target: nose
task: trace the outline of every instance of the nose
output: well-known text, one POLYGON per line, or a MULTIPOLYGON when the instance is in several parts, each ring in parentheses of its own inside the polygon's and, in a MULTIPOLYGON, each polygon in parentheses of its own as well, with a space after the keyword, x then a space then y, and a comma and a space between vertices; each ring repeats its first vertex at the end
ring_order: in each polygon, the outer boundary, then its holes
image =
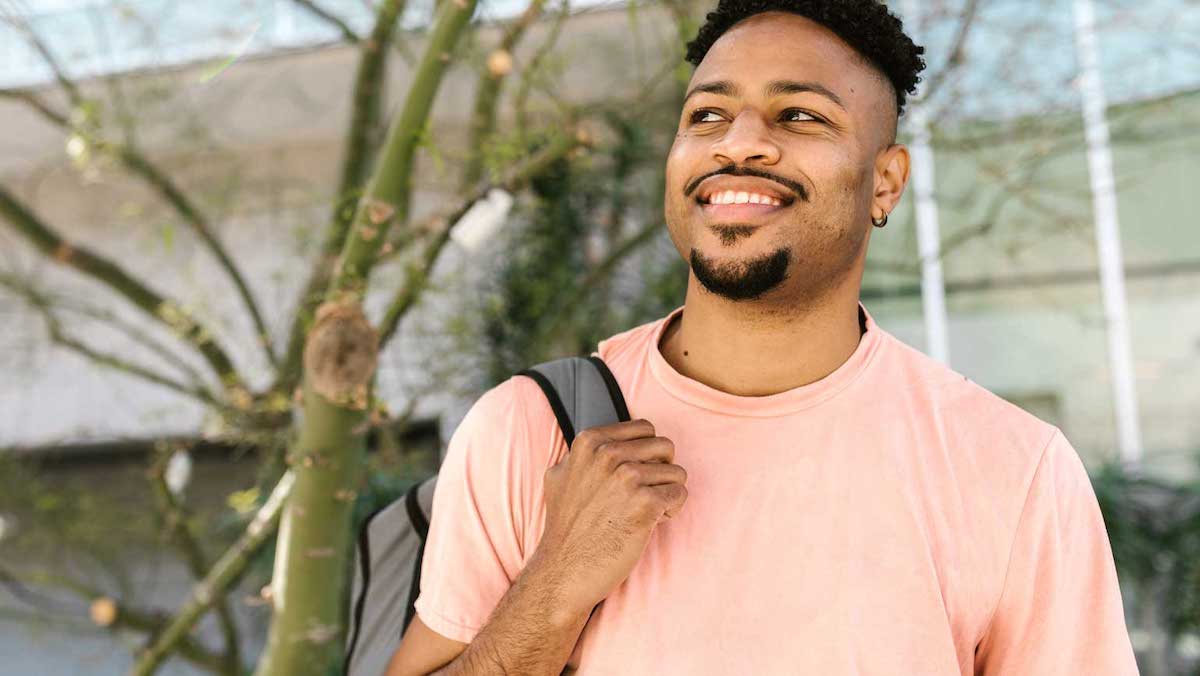
POLYGON ((736 116, 724 134, 712 146, 713 158, 724 164, 740 165, 755 160, 763 164, 775 164, 779 159, 780 151, 778 145, 772 140, 768 126, 758 113, 747 108, 736 116))

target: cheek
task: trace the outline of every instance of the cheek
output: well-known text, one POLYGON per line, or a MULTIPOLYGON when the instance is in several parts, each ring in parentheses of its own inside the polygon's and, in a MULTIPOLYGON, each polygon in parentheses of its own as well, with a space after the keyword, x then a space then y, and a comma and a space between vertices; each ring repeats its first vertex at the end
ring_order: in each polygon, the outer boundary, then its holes
POLYGON ((672 145, 666 157, 665 172, 668 188, 669 189, 677 188, 682 191, 683 185, 676 186, 678 176, 682 175, 684 167, 687 165, 689 154, 687 150, 687 141, 681 137, 676 137, 675 141, 672 145))
POLYGON ((680 211, 691 198, 684 195, 687 181, 696 174, 689 169, 693 164, 691 154, 687 151, 686 144, 677 139, 667 156, 665 166, 665 188, 664 203, 668 213, 680 211))

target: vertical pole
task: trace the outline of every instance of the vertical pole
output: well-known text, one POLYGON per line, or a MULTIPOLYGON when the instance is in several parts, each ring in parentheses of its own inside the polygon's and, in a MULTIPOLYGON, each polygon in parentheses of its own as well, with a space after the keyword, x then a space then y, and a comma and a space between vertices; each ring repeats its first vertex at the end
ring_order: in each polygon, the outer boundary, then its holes
MULTIPOLYGON (((909 148, 912 159, 912 175, 915 203, 915 215, 921 271, 922 301, 927 354, 945 364, 950 362, 947 313, 941 260, 939 226, 939 212, 935 194, 935 163, 927 110, 924 104, 924 92, 920 91, 909 101, 908 128, 912 136, 909 148)), ((916 40, 919 22, 918 0, 904 0, 904 13, 910 25, 909 34, 916 40)))
POLYGON ((1080 71, 1080 81, 1090 183, 1092 193, 1104 312, 1107 332, 1119 451, 1122 461, 1131 465, 1140 462, 1142 455, 1137 399, 1127 315, 1127 308, 1115 186, 1107 121, 1105 96, 1101 77, 1094 8, 1091 0, 1074 0, 1075 38, 1080 71))

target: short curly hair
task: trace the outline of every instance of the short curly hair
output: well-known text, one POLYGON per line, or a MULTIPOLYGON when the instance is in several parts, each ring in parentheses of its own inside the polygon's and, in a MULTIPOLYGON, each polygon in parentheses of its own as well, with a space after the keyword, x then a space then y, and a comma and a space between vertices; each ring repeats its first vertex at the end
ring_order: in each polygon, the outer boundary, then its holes
POLYGON ((802 16, 829 29, 872 64, 890 83, 895 93, 898 114, 902 114, 908 93, 914 93, 925 65, 922 55, 924 48, 915 44, 903 30, 902 22, 877 0, 720 0, 715 10, 708 13, 694 40, 687 44, 686 60, 697 67, 714 43, 730 28, 739 22, 754 15, 770 11, 788 12, 802 16))

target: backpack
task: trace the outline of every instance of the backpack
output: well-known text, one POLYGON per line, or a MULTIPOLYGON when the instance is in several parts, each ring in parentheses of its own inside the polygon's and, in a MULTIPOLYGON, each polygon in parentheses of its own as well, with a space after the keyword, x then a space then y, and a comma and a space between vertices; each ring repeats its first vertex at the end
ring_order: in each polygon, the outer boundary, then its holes
MULTIPOLYGON (((350 620, 343 673, 347 676, 381 676, 415 613, 414 603, 418 595, 422 561, 432 510, 432 503, 437 474, 412 486, 404 496, 370 515, 361 526, 357 540, 350 620)), ((619 386, 607 366, 598 356, 561 358, 539 364, 515 374, 532 378, 545 393, 569 448, 577 432, 591 427, 629 421, 630 416, 619 386)))

